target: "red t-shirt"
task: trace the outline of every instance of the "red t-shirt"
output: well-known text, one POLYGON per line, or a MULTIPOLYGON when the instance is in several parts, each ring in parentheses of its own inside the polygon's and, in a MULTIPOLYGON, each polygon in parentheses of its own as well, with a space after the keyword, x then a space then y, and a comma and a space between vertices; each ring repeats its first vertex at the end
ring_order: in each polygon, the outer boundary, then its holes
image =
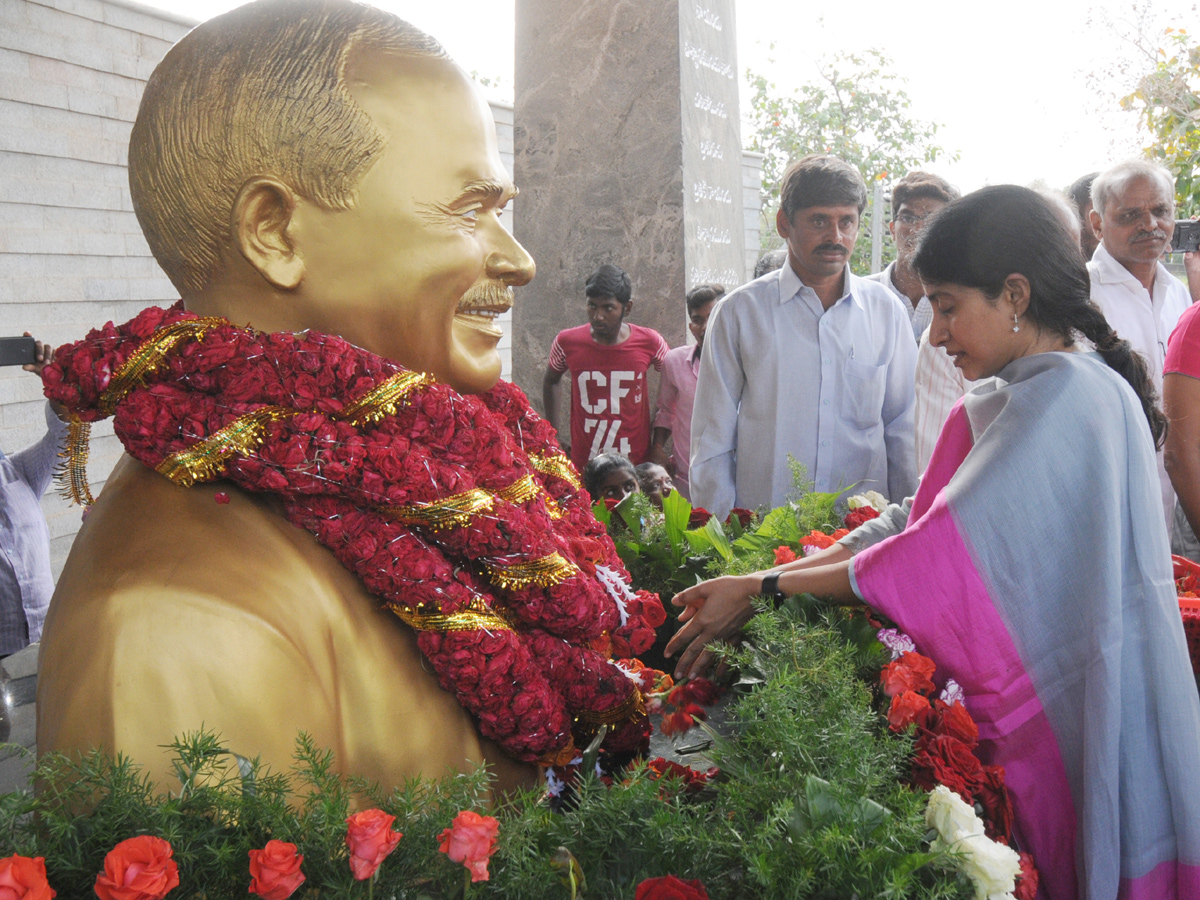
POLYGON ((1164 365, 1164 374, 1177 373, 1200 379, 1200 304, 1194 304, 1184 311, 1170 337, 1164 365))
POLYGON ((554 371, 571 373, 571 458, 580 471, 592 457, 611 450, 622 453, 637 464, 646 460, 650 439, 649 401, 645 374, 651 365, 661 371, 664 357, 669 348, 662 336, 652 329, 630 324, 630 336, 624 341, 614 345, 599 344, 592 338, 589 324, 563 330, 556 337, 550 349, 549 366, 554 371))

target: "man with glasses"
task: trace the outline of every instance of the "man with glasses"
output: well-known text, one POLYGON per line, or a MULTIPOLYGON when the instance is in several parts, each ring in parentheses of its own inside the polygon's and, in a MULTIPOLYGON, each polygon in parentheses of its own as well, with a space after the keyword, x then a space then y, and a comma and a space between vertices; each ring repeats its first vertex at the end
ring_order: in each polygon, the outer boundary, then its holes
POLYGON ((957 189, 940 177, 926 172, 916 171, 906 175, 893 186, 891 201, 893 217, 888 226, 897 246, 897 258, 882 271, 866 278, 884 284, 898 296, 909 315, 915 339, 920 342, 921 336, 932 320, 932 310, 929 300, 925 297, 921 282, 911 265, 918 237, 929 217, 960 195, 957 189))

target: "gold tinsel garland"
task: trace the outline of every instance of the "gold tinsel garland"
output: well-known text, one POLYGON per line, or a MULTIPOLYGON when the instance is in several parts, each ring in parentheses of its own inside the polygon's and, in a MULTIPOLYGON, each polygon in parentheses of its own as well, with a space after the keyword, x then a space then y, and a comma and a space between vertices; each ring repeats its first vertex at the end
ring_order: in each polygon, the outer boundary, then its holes
POLYGON ((344 407, 337 415, 338 418, 348 421, 353 425, 376 424, 388 415, 393 415, 410 394, 422 387, 433 382, 432 376, 421 372, 405 371, 392 376, 360 398, 344 407))
POLYGON ((466 608, 446 615, 439 611, 431 612, 424 612, 424 604, 419 604, 415 609, 399 603, 389 603, 388 608, 403 621, 415 630, 421 631, 450 632, 480 630, 492 632, 513 630, 512 626, 494 610, 486 606, 482 599, 477 598, 466 608))

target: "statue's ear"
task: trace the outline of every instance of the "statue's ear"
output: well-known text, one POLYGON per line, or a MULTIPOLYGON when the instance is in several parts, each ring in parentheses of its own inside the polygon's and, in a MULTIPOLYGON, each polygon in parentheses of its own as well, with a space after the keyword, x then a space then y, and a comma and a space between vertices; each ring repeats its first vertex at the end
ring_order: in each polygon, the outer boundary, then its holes
POLYGON ((286 290, 294 289, 303 281, 306 270, 302 259, 296 251, 292 235, 292 222, 298 199, 293 190, 279 180, 265 176, 254 176, 244 183, 233 204, 231 226, 241 254, 260 275, 275 287, 286 290))

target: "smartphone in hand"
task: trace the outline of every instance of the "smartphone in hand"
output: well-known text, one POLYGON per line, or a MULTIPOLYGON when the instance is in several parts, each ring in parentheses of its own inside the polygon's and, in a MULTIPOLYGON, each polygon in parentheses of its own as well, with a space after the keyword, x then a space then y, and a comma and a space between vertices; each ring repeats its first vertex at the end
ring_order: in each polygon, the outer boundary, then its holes
POLYGON ((0 366, 29 365, 36 363, 36 343, 34 337, 24 336, 0 337, 0 366))

